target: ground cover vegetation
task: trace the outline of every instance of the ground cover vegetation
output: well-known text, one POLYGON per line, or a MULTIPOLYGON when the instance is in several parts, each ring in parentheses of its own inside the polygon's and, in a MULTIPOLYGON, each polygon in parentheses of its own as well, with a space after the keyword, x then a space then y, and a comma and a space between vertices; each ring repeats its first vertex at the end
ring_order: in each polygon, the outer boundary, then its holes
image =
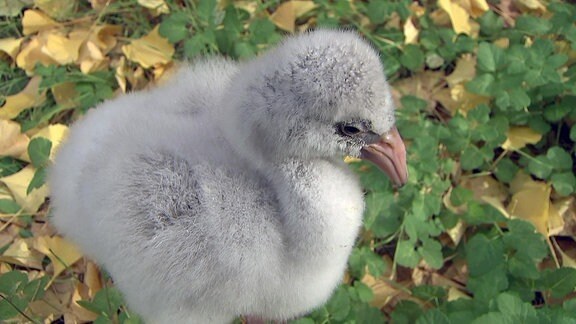
POLYGON ((568 2, 535 0, 443 0, 436 2, 357 0, 277 1, 173 0, 0 0, 0 322, 98 322, 139 323, 140 319, 125 306, 110 277, 49 226, 49 190, 44 182, 47 168, 70 125, 102 100, 164 82, 182 60, 219 53, 236 59, 249 59, 279 41, 284 35, 317 27, 352 28, 368 38, 378 50, 394 88, 399 128, 408 145, 409 183, 397 191, 373 166, 349 159, 365 185, 367 206, 363 228, 343 282, 327 304, 293 323, 574 323, 576 319, 576 179, 575 174, 576 110, 576 5, 568 2))

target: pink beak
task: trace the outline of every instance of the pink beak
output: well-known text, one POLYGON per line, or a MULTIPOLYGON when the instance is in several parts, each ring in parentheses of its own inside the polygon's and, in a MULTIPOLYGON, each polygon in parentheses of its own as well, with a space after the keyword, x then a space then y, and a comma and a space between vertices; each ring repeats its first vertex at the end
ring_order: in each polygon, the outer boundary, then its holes
POLYGON ((403 141, 396 127, 394 127, 387 133, 382 135, 378 142, 364 146, 361 151, 361 158, 371 161, 389 176, 396 186, 403 186, 407 181, 408 175, 406 161, 406 149, 403 141))

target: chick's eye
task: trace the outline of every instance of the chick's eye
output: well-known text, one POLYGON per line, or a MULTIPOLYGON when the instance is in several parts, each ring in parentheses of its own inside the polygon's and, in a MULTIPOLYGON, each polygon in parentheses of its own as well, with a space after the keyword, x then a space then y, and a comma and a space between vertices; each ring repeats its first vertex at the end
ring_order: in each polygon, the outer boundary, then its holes
POLYGON ((341 134, 344 135, 348 136, 352 136, 356 135, 362 131, 358 128, 352 125, 346 124, 340 124, 339 129, 341 134))

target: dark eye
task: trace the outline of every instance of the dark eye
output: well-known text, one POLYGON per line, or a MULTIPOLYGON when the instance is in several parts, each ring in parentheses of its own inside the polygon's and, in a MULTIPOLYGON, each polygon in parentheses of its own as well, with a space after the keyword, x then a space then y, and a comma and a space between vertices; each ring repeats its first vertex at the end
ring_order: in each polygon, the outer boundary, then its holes
POLYGON ((339 129, 341 134, 344 135, 349 136, 353 136, 358 134, 362 131, 360 129, 352 125, 346 124, 340 124, 339 129))

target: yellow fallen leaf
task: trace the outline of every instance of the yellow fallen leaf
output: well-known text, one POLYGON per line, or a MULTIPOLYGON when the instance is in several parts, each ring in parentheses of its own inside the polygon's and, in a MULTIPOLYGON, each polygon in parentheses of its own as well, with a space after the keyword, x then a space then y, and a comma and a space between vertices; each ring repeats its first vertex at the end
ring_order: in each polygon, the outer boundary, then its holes
POLYGON ((110 4, 110 0, 89 0, 90 3, 93 9, 98 10, 98 11, 103 9, 110 4))
POLYGON ((452 24, 454 30, 457 34, 464 33, 469 35, 472 31, 469 20, 470 15, 465 9, 458 4, 453 2, 450 0, 439 0, 439 5, 448 15, 452 24))
POLYGON ((552 203, 549 206, 548 232, 548 235, 551 236, 559 235, 563 234, 565 227, 565 223, 556 205, 552 203))
POLYGON ((101 274, 99 269, 97 265, 90 261, 88 261, 86 266, 86 270, 84 274, 84 283, 89 290, 89 296, 92 297, 102 288, 101 274))
POLYGON ((295 30, 295 21, 318 6, 312 1, 286 1, 279 5, 277 9, 271 14, 270 19, 276 26, 286 31, 293 33, 295 30))
POLYGON ((506 141, 502 144, 502 148, 506 150, 518 150, 524 147, 528 144, 535 144, 541 140, 542 135, 533 130, 529 127, 519 126, 514 126, 509 128, 507 132, 507 137, 506 141))
POLYGON ((166 64, 170 62, 175 51, 173 46, 167 39, 160 36, 158 30, 160 26, 156 26, 149 34, 139 39, 134 40, 129 44, 122 47, 123 52, 129 60, 139 63, 142 67, 147 68, 160 64, 166 64))
POLYGON ((117 42, 116 35, 118 35, 122 30, 121 26, 111 25, 106 24, 95 26, 89 29, 81 30, 76 31, 79 33, 84 33, 87 35, 81 45, 76 63, 80 65, 80 70, 85 74, 104 69, 109 65, 109 59, 106 55, 116 46, 117 42))
POLYGON ((452 286, 448 288, 448 295, 447 300, 449 301, 453 301, 462 298, 467 299, 471 299, 471 297, 461 290, 455 287, 452 287, 452 286))
POLYGON ((478 176, 470 178, 466 178, 462 181, 460 185, 465 188, 473 192, 473 197, 477 202, 482 202, 484 198, 488 197, 492 197, 502 202, 506 200, 508 196, 507 191, 503 184, 499 182, 490 175, 485 175, 483 176, 478 176))
POLYGON ((64 65, 72 63, 78 59, 80 47, 88 36, 88 32, 81 30, 73 31, 67 36, 63 33, 58 31, 51 31, 46 36, 46 40, 42 48, 42 52, 47 55, 60 65, 64 65))
POLYGON ((509 47, 510 43, 510 39, 505 37, 503 37, 493 41, 493 44, 503 49, 507 49, 509 47))
POLYGON ((373 307, 381 308, 388 304, 394 297, 398 296, 401 292, 400 290, 392 286, 382 279, 373 277, 370 273, 366 273, 364 277, 360 281, 372 289, 374 296, 370 303, 373 307))
POLYGON ((30 164, 18 172, 0 179, 0 181, 6 185, 17 203, 22 207, 24 211, 30 214, 37 212, 39 208, 45 200, 48 195, 48 190, 46 185, 32 190, 28 196, 26 193, 28 186, 34 175, 35 170, 30 164))
POLYGON ((20 133, 21 128, 19 124, 15 122, 7 120, 0 120, 0 156, 9 156, 17 158, 26 152, 29 141, 28 135, 20 133))
POLYGON ((117 42, 116 36, 122 32, 122 27, 117 25, 104 24, 93 27, 90 31, 90 35, 88 40, 96 45, 102 52, 102 53, 106 54, 116 46, 117 42))
POLYGON ((278 27, 286 31, 293 33, 295 30, 295 24, 296 16, 295 11, 293 5, 293 1, 288 1, 281 4, 274 12, 270 17, 270 20, 278 27))
POLYGON ((41 10, 45 13, 54 18, 60 19, 69 16, 77 5, 78 0, 34 0, 35 5, 41 10))
POLYGON ((509 214, 513 217, 517 217, 528 221, 532 223, 540 233, 547 237, 548 233, 549 212, 551 187, 547 183, 529 180, 525 182, 523 186, 513 195, 507 207, 509 214))
POLYGON ((570 196, 565 198, 559 199, 550 204, 549 217, 549 222, 548 227, 550 236, 563 236, 576 237, 576 227, 573 225, 576 224, 576 197, 570 196))
POLYGON ((152 71, 154 77, 152 81, 148 83, 148 87, 155 87, 163 85, 170 81, 174 79, 174 75, 180 70, 181 65, 177 63, 172 62, 172 63, 155 67, 152 71))
POLYGON ((19 115, 22 111, 42 104, 45 100, 45 91, 39 92, 39 86, 41 81, 40 77, 36 76, 32 78, 23 90, 15 95, 7 96, 4 104, 0 109, 0 119, 12 119, 19 115))
POLYGON ((464 224, 460 219, 457 224, 452 228, 448 229, 446 232, 449 236, 453 243, 457 246, 461 240, 466 230, 466 226, 464 224))
POLYGON ((0 52, 3 52, 10 56, 14 61, 20 49, 20 46, 24 38, 3 38, 5 39, 0 39, 0 52))
POLYGON ((409 8, 412 13, 417 17, 421 17, 426 13, 426 9, 422 6, 420 5, 416 2, 411 2, 409 8))
POLYGON ((481 104, 487 103, 491 100, 487 97, 481 96, 467 91, 464 84, 456 84, 450 91, 451 98, 458 103, 457 110, 464 115, 469 111, 475 108, 481 104))
POLYGON ((521 8, 519 9, 524 9, 523 11, 531 10, 543 13, 547 12, 546 5, 545 5, 538 0, 516 0, 513 2, 521 8))
POLYGON ((466 12, 470 14, 472 17, 477 18, 481 16, 487 11, 489 10, 489 6, 485 0, 457 0, 457 3, 466 10, 466 12))
POLYGON ((347 163, 356 163, 362 161, 361 159, 349 156, 347 156, 344 158, 344 162, 347 163))
POLYGON ((457 84, 461 84, 471 80, 475 77, 476 73, 475 67, 476 65, 476 58, 470 55, 464 55, 458 59, 454 71, 450 75, 446 77, 449 87, 453 87, 457 85, 457 84))
POLYGON ((164 0, 137 0, 138 4, 142 6, 143 7, 153 10, 157 15, 169 13, 170 11, 168 6, 164 0))
POLYGON ((405 23, 403 27, 403 29, 405 40, 405 44, 417 44, 419 32, 415 25, 413 23, 412 19, 408 18, 405 23))
POLYGON ((75 84, 71 82, 64 82, 51 87, 51 91, 55 100, 57 104, 63 108, 68 109, 77 106, 78 102, 78 95, 76 91, 75 84))
POLYGON ((49 237, 47 236, 37 237, 34 247, 37 250, 48 257, 51 261, 54 269, 53 279, 57 277, 61 273, 68 267, 69 267, 82 258, 82 254, 77 246, 59 236, 49 237))
POLYGON ((79 281, 76 285, 73 295, 72 294, 70 309, 75 320, 70 322, 77 323, 94 322, 98 318, 98 314, 95 313, 81 306, 78 301, 91 299, 94 295, 90 295, 88 287, 80 282, 79 281))
POLYGON ((31 243, 29 239, 16 238, 14 242, 6 249, 0 257, 0 261, 25 267, 36 269, 42 269, 42 262, 43 256, 39 253, 33 249, 31 249, 31 243))
POLYGON ((126 93, 127 89, 127 77, 126 75, 128 71, 128 66, 127 68, 126 60, 124 56, 122 56, 118 62, 117 60, 117 65, 115 69, 115 78, 119 86, 120 90, 124 93, 126 93))
POLYGON ((38 36, 34 37, 27 43, 23 47, 18 54, 16 59, 17 66, 21 68, 26 71, 28 75, 33 75, 34 68, 37 64, 41 64, 46 66, 56 64, 57 62, 49 56, 42 51, 43 48, 46 42, 47 33, 41 32, 38 36))
POLYGON ((38 10, 29 9, 25 11, 22 19, 23 35, 29 35, 35 33, 39 31, 45 30, 60 26, 59 24, 44 13, 38 10))

